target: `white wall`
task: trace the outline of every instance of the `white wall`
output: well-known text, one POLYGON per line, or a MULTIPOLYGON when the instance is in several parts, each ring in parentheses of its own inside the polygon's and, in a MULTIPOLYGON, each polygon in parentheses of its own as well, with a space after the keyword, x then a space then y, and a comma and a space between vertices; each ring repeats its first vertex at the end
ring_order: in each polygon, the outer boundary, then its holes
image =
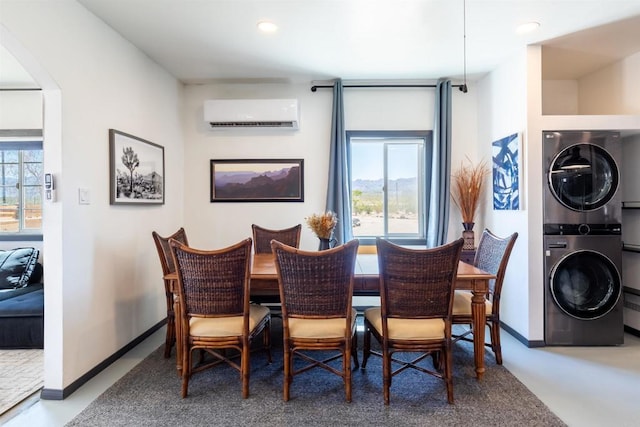
POLYGON ((579 96, 579 88, 577 80, 542 80, 542 114, 549 115, 572 115, 579 114, 578 100, 579 96))
POLYGON ((579 81, 579 106, 580 114, 601 115, 640 115, 640 85, 638 85, 638 76, 640 76, 640 51, 620 61, 614 63, 609 66, 583 77, 579 81))
MULTIPOLYGON (((313 213, 323 211, 325 207, 331 123, 332 92, 329 88, 311 92, 309 84, 212 84, 208 85, 188 85, 185 90, 185 185, 188 190, 185 194, 185 225, 192 245, 205 248, 220 247, 234 243, 250 235, 252 222, 270 228, 280 228, 303 223, 301 243, 301 248, 312 249, 317 248, 317 240, 304 223, 304 218, 313 213), (210 203, 209 159, 257 159, 262 158, 304 158, 305 202, 299 203, 210 203), (216 98, 298 98, 301 114, 299 131, 275 130, 210 130, 203 120, 202 108, 205 100, 216 98)), ((345 129, 350 130, 432 130, 434 94, 433 89, 345 89, 344 97, 345 111, 345 129)), ((466 156, 476 159, 476 137, 475 96, 472 85, 468 94, 453 90, 453 111, 452 160, 454 167, 466 156)), ((449 229, 449 241, 461 235, 460 215, 452 207, 452 217, 449 229)))
POLYGON ((44 89, 44 133, 45 169, 57 176, 58 202, 45 205, 44 217, 45 277, 45 389, 60 390, 67 386, 166 316, 159 261, 151 237, 152 229, 167 234, 183 224, 183 141, 181 117, 181 87, 176 80, 102 22, 74 1, 3 1, 0 22, 5 30, 2 42, 44 89), (164 206, 129 207, 109 205, 108 128, 114 128, 154 142, 165 147, 166 202, 164 206), (78 188, 90 189, 90 205, 78 205, 78 188))
POLYGON ((574 80, 543 80, 543 105, 543 115, 640 115, 640 88, 634 82, 640 72, 640 51, 621 60, 574 80))
POLYGON ((520 133, 522 144, 520 159, 522 171, 522 180, 520 184, 520 199, 521 209, 517 211, 493 211, 492 198, 491 177, 488 177, 487 189, 483 213, 486 227, 498 235, 505 236, 517 231, 519 235, 510 259, 504 283, 501 302, 501 320, 525 337, 529 337, 530 333, 529 319, 530 315, 529 305, 531 281, 529 274, 529 237, 527 227, 527 223, 530 206, 528 189, 529 173, 532 167, 528 152, 530 145, 536 143, 531 141, 527 129, 526 89, 527 61, 526 51, 522 51, 490 73, 478 83, 478 103, 477 108, 479 145, 478 149, 484 158, 491 160, 491 143, 514 133, 520 133))
MULTIPOLYGON (((526 76, 526 98, 528 143, 525 150, 527 166, 525 187, 527 191, 528 208, 526 229, 528 237, 527 243, 528 273, 528 320, 529 330, 526 336, 530 341, 544 342, 544 293, 545 279, 543 255, 543 227, 542 223, 543 215, 543 184, 544 186, 542 159, 542 131, 548 129, 543 126, 542 93, 542 50, 540 46, 529 46, 526 50, 527 59, 526 76)), ((561 126, 555 129, 565 128, 561 126)))
POLYGON ((6 130, 9 129, 41 129, 43 117, 42 105, 43 101, 41 91, 0 91, 0 129, 6 130))

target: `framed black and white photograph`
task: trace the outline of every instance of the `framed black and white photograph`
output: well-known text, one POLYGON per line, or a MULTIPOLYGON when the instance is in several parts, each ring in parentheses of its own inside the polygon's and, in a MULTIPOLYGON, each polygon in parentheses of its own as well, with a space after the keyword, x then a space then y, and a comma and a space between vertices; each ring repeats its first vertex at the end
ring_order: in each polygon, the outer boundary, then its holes
POLYGON ((164 180, 165 173, 164 168, 164 147, 138 137, 110 128, 109 133, 110 157, 110 204, 133 204, 137 205, 164 204, 165 185, 164 180))
POLYGON ((246 159, 240 160, 219 159, 210 161, 210 183, 211 187, 210 202, 304 202, 304 172, 302 159, 268 159, 250 160, 246 159))
POLYGON ((521 139, 519 133, 515 133, 500 139, 492 143, 492 165, 493 187, 493 206, 494 210, 520 210, 520 165, 521 139))

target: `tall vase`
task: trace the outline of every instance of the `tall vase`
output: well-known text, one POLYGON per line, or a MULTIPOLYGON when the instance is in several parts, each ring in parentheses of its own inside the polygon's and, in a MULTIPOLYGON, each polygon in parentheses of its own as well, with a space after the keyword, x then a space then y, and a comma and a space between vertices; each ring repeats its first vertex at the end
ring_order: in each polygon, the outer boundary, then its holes
POLYGON ((319 246, 319 250, 326 250, 331 248, 331 240, 326 238, 319 238, 320 242, 319 246))
POLYGON ((464 240, 463 245, 463 250, 471 250, 475 249, 474 234, 473 228, 475 223, 473 222, 462 222, 463 228, 462 236, 464 240))
POLYGON ((320 241, 319 246, 319 250, 325 250, 333 248, 336 244, 338 240, 333 237, 332 233, 330 238, 319 238, 320 241))

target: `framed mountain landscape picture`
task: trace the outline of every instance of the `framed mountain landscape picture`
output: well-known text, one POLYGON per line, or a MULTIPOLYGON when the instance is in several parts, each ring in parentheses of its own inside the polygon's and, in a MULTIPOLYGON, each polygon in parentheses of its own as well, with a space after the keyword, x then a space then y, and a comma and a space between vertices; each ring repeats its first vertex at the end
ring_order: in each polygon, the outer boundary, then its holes
POLYGON ((240 160, 224 159, 211 159, 210 164, 210 181, 211 187, 210 202, 304 202, 304 159, 244 159, 240 160))

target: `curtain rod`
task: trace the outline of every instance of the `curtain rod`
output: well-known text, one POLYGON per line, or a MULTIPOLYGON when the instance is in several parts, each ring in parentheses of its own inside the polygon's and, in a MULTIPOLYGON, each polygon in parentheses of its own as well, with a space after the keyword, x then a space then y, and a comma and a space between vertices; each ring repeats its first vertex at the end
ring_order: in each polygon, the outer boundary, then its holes
POLYGON ((39 88, 0 88, 0 91, 40 91, 43 89, 39 88))
MULTIPOLYGON (((436 88, 438 85, 430 84, 345 84, 342 88, 436 88)), ((316 92, 318 88, 319 89, 329 88, 333 88, 333 85, 314 85, 310 88, 312 92, 316 92)), ((452 87, 458 87, 461 92, 467 93, 468 89, 466 84, 461 84, 457 85, 452 85, 452 87)))

